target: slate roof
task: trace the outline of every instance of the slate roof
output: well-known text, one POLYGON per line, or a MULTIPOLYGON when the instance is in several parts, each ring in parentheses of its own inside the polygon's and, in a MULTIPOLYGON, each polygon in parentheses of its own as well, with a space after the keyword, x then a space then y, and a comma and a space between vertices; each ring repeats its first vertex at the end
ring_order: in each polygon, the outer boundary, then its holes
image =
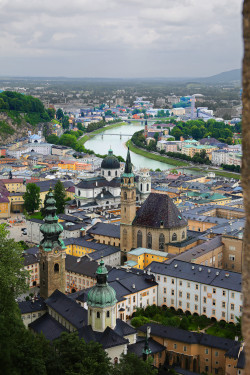
POLYGON ((80 328, 78 331, 79 337, 84 339, 87 343, 91 341, 95 341, 101 344, 104 350, 105 349, 110 348, 116 346, 123 345, 129 342, 128 341, 128 340, 124 338, 117 333, 109 327, 106 328, 104 332, 99 332, 93 331, 92 327, 89 324, 88 326, 80 328))
POLYGON ((100 177, 94 177, 82 180, 81 182, 76 185, 77 188, 86 189, 92 189, 98 187, 104 187, 108 186, 115 187, 120 187, 121 180, 118 177, 111 180, 112 181, 107 181, 104 177, 98 176, 100 177))
POLYGON ((120 238, 120 227, 119 225, 104 223, 98 222, 87 231, 90 234, 94 234, 106 236, 116 238, 120 238))
POLYGON ((115 332, 121 336, 125 336, 138 333, 137 332, 136 329, 135 329, 127 323, 120 319, 116 319, 116 326, 114 330, 115 332))
POLYGON ((35 264, 39 262, 38 256, 34 254, 33 254, 26 253, 22 254, 23 259, 24 263, 23 262, 24 266, 28 266, 32 264, 35 264))
POLYGON ((33 322, 29 324, 29 328, 36 332, 37 333, 43 333, 46 339, 52 341, 60 337, 61 333, 64 332, 68 332, 68 330, 60 324, 60 323, 47 313, 42 316, 33 322))
POLYGON ((239 273, 202 265, 197 265, 179 260, 173 259, 171 263, 167 264, 165 263, 155 262, 155 261, 145 268, 147 271, 149 268, 152 273, 181 278, 187 280, 213 286, 236 291, 241 293, 242 285, 242 275, 239 273))
POLYGON ((243 369, 245 368, 245 353, 243 349, 240 353, 236 367, 236 368, 243 369))
POLYGON ((36 299, 35 298, 34 303, 32 300, 19 302, 18 305, 21 312, 21 314, 33 313, 34 312, 46 310, 46 305, 43 298, 40 297, 36 299))
MULTIPOLYGON (((138 356, 138 357, 142 357, 145 343, 145 338, 142 339, 133 344, 128 345, 128 352, 132 353, 138 356)), ((152 354, 154 354, 165 351, 166 349, 164 345, 162 345, 151 338, 149 338, 148 343, 152 354)))
POLYGON ((71 324, 76 328, 78 329, 80 328, 87 323, 87 310, 82 307, 64 294, 58 290, 55 290, 52 294, 48 299, 46 299, 45 303, 59 314, 67 321, 71 324))
MULTIPOLYGON (((96 274, 96 270, 98 266, 98 262, 90 260, 87 256, 80 257, 78 258, 74 256, 70 255, 66 255, 65 267, 66 271, 68 271, 84 275, 93 278, 95 278, 96 274)), ((106 268, 109 270, 111 267, 107 265, 106 268)))
POLYGON ((136 213, 136 217, 133 221, 133 225, 139 226, 143 226, 153 228, 160 228, 161 224, 162 224, 164 228, 168 229, 170 228, 183 227, 187 225, 187 221, 186 220, 175 205, 172 200, 168 195, 155 193, 151 193, 136 213))
POLYGON ((151 326, 151 335, 187 343, 192 344, 198 344, 209 347, 216 348, 223 350, 227 352, 233 348, 238 346, 239 342, 231 339, 219 337, 203 333, 193 332, 188 331, 178 328, 170 326, 165 326, 160 324, 154 323, 150 323, 142 326, 137 329, 145 334, 147 330, 147 326, 151 326))

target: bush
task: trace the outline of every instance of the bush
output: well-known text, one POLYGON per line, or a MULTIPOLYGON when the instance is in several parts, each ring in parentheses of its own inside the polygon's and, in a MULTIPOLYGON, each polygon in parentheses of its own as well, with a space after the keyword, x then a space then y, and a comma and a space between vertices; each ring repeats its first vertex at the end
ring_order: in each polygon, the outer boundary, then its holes
POLYGON ((136 317, 132 318, 131 322, 132 326, 135 326, 133 327, 137 328, 141 326, 150 322, 150 319, 142 316, 138 317, 136 317))

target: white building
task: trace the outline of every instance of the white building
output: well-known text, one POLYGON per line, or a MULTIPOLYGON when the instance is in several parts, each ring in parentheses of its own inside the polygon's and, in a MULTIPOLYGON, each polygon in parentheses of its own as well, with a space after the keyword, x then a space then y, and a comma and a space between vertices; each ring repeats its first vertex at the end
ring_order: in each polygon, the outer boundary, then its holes
POLYGON ((212 151, 212 164, 217 165, 225 164, 229 164, 229 152, 227 150, 221 149, 223 150, 218 150, 212 151))
POLYGON ((202 265, 198 265, 178 260, 173 260, 170 264, 156 262, 152 262, 146 269, 154 275, 158 284, 158 297, 157 306, 163 306, 172 307, 177 310, 180 309, 184 312, 188 311, 192 314, 204 315, 210 318, 214 318, 219 321, 224 320, 228 322, 237 322, 236 318, 241 316, 243 302, 242 298, 241 285, 242 278, 241 274, 216 268, 206 266, 202 265))

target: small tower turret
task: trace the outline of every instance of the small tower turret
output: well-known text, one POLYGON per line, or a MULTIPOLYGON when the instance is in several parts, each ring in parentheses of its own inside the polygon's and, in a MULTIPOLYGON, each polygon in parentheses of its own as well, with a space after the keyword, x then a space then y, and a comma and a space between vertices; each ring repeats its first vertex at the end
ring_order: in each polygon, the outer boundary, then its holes
POLYGON ((114 329, 116 325, 116 302, 117 302, 115 290, 110 286, 108 284, 107 280, 108 276, 108 272, 105 266, 102 258, 96 272, 96 278, 97 282, 95 286, 91 288, 88 294, 87 300, 88 310, 88 324, 91 325, 94 331, 102 332, 108 327, 114 329))

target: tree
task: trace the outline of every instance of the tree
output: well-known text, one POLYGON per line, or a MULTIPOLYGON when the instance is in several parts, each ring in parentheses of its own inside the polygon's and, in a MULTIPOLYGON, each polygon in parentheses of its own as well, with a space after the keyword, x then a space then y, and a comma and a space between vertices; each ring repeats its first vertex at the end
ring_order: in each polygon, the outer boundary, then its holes
POLYGON ((56 201, 56 206, 58 215, 59 214, 64 213, 65 205, 65 201, 66 195, 64 187, 61 181, 59 180, 58 180, 55 186, 54 191, 54 197, 56 201))
POLYGON ((62 145, 70 147, 74 149, 77 143, 77 139, 74 135, 68 134, 64 134, 60 137, 59 142, 59 144, 62 145))
POLYGON ((40 195, 40 187, 38 186, 34 183, 28 183, 26 187, 26 191, 23 197, 24 199, 24 208, 25 208, 27 212, 34 213, 35 210, 38 210, 41 202, 40 195))
POLYGON ((64 116, 63 112, 61 108, 59 108, 56 112, 56 116, 58 120, 65 118, 64 117, 64 116))
POLYGON ((80 340, 77 333, 63 333, 59 339, 55 340, 52 345, 52 351, 48 353, 48 357, 46 360, 47 375, 52 375, 57 374, 64 375, 108 375, 111 373, 112 367, 107 354, 99 343, 93 342, 86 344, 82 338, 80 340))
POLYGON ((53 144, 57 144, 59 141, 59 137, 54 134, 52 134, 48 136, 46 140, 47 140, 48 143, 53 144))
POLYGON ((54 120, 56 112, 55 109, 51 108, 49 108, 48 107, 47 112, 51 121, 53 118, 54 120))
POLYGON ((64 118, 62 120, 62 125, 63 129, 68 129, 69 127, 69 117, 68 116, 64 116, 64 118))
POLYGON ((153 362, 151 357, 146 361, 144 361, 134 354, 128 352, 126 355, 122 354, 120 361, 120 363, 115 365, 113 371, 113 375, 139 375, 137 374, 144 375, 155 375, 159 372, 158 371, 157 369, 153 368, 152 363, 153 362))

